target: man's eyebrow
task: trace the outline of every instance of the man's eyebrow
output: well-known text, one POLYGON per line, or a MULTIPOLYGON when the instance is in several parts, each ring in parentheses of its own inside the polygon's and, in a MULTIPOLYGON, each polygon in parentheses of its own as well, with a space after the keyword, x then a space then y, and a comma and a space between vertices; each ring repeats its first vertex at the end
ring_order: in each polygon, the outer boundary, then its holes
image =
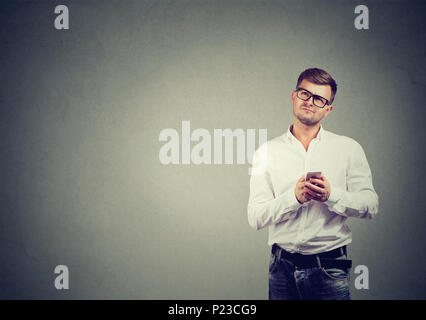
POLYGON ((311 95, 322 98, 328 101, 329 101, 328 99, 324 97, 313 93, 306 89, 302 87, 297 87, 300 89, 302 89, 310 93, 311 95))

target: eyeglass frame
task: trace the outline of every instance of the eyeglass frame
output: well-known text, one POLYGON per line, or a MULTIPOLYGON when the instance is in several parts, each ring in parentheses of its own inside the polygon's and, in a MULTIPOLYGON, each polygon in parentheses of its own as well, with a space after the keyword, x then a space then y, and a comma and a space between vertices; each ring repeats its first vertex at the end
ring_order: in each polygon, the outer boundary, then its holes
POLYGON ((323 108, 327 105, 330 105, 330 101, 322 96, 316 95, 312 93, 308 90, 300 87, 297 87, 295 91, 296 91, 296 96, 300 99, 304 101, 309 101, 313 96, 313 104, 317 107, 322 109, 323 108), (299 97, 297 93, 301 90, 303 90, 309 93, 310 95, 306 100, 299 97), (326 100, 326 103, 322 107, 317 105, 314 101, 316 97, 321 98, 326 100))

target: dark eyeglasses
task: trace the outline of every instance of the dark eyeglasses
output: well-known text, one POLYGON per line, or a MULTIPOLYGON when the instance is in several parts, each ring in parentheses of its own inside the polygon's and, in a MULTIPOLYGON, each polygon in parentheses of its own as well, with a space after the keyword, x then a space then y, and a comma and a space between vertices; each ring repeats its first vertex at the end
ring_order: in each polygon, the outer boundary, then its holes
POLYGON ((324 108, 326 106, 324 105, 329 105, 330 103, 326 98, 313 94, 309 91, 305 89, 301 88, 296 88, 296 94, 298 98, 302 100, 307 101, 312 97, 313 97, 313 104, 318 107, 320 108, 324 108))

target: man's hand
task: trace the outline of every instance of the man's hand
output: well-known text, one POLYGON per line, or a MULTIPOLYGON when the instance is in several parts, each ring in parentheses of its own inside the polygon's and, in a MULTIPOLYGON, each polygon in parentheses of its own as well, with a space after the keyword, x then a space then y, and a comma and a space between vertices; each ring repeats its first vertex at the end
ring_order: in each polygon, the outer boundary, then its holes
POLYGON ((310 196, 309 198, 308 195, 305 191, 306 187, 305 186, 306 182, 305 180, 305 176, 302 176, 298 181, 297 183, 294 191, 296 198, 300 204, 302 204, 310 200, 310 196))
POLYGON ((310 200, 314 200, 318 201, 323 202, 327 201, 330 195, 331 190, 330 185, 327 179, 322 175, 321 174, 320 179, 314 178, 310 178, 309 181, 305 181, 305 187, 304 189, 306 193, 306 198, 310 200))

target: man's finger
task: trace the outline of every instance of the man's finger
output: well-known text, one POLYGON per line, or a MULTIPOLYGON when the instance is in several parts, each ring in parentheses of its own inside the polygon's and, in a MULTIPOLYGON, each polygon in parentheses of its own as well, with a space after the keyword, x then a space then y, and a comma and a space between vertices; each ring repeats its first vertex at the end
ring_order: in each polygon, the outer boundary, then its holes
POLYGON ((318 193, 309 189, 306 189, 306 192, 310 195, 315 198, 317 198, 321 197, 322 194, 320 193, 318 193))
POLYGON ((316 183, 323 187, 325 187, 325 185, 324 181, 321 180, 316 178, 311 178, 309 181, 309 182, 314 183, 316 183))
POLYGON ((303 196, 308 200, 314 199, 314 197, 309 194, 310 193, 305 192, 304 191, 303 196))
POLYGON ((305 185, 305 187, 309 189, 319 193, 321 194, 325 192, 325 189, 314 185, 308 182, 306 182, 305 185))

